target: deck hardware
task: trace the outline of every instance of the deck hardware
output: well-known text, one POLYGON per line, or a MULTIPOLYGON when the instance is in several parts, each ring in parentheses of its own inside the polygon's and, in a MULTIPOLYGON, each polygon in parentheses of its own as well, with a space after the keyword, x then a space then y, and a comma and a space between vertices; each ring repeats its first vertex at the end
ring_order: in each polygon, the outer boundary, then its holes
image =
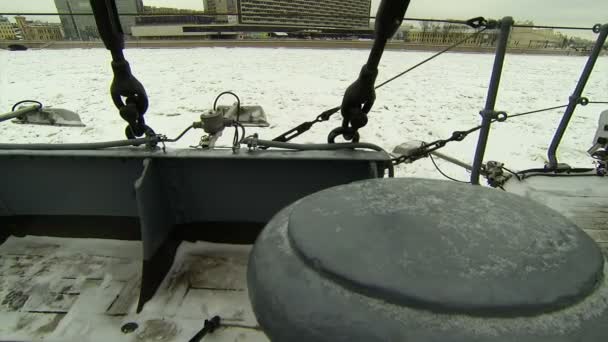
POLYGON ((494 111, 499 89, 506 52, 510 34, 514 21, 512 17, 505 17, 499 22, 500 32, 497 44, 495 58, 490 81, 485 108, 481 111, 482 117, 481 127, 473 164, 473 169, 471 175, 471 183, 474 185, 479 185, 479 180, 484 156, 488 141, 491 125, 493 119, 490 114, 484 115, 494 111))
MULTIPOLYGON (((489 29, 495 29, 499 23, 495 20, 486 20, 482 18, 485 26, 480 26, 481 29, 474 33, 449 46, 427 58, 402 72, 375 86, 374 90, 376 90, 390 83, 429 62, 441 55, 459 46, 469 40, 474 39, 489 29)), ((317 123, 327 121, 331 118, 331 116, 340 111, 342 107, 338 106, 327 110, 319 115, 315 120, 305 122, 275 138, 274 141, 283 142, 287 142, 299 136, 308 131, 317 123)), ((462 24, 472 26, 466 21, 453 21, 452 23, 462 24)), ((474 23, 479 20, 480 17, 469 20, 474 23)))
POLYGON ((512 174, 504 172, 504 163, 493 161, 489 161, 484 165, 483 172, 484 175, 487 179, 488 185, 495 188, 502 188, 507 181, 512 178, 512 174))
POLYGON ((331 131, 328 137, 328 143, 332 143, 331 144, 335 143, 336 138, 340 136, 342 136, 347 140, 351 141, 354 143, 358 143, 360 140, 360 135, 357 130, 354 129, 350 127, 339 127, 331 131))
POLYGON ((221 318, 219 316, 215 316, 209 320, 205 320, 203 329, 201 330, 194 336, 188 341, 191 342, 198 342, 202 340, 207 334, 212 334, 216 329, 220 327, 221 322, 221 318))
POLYGON ((579 97, 581 98, 576 99, 577 104, 584 106, 587 106, 590 102, 588 98, 584 97, 579 97))
POLYGON ((602 25, 598 23, 593 26, 592 31, 597 34, 598 33, 600 33, 602 25))
POLYGON ((128 334, 133 332, 139 328, 138 324, 134 322, 128 322, 121 327, 121 331, 125 334, 128 334))
MULTIPOLYGON (((341 112, 343 119, 341 128, 344 130, 340 132, 346 140, 353 140, 358 130, 368 124, 368 114, 372 108, 376 99, 375 84, 378 73, 378 67, 388 41, 396 32, 402 23, 406 12, 410 4, 410 0, 396 1, 389 1, 383 0, 380 5, 376 16, 375 27, 375 37, 372 49, 369 55, 367 62, 362 67, 357 80, 350 85, 345 92, 341 107, 341 112)), ((337 134, 336 129, 331 134, 337 134)), ((330 136, 327 140, 332 140, 330 136)))
POLYGON ((154 131, 145 124, 144 115, 148 108, 149 103, 147 95, 142 83, 133 76, 130 66, 124 55, 123 51, 125 47, 124 35, 117 11, 116 3, 112 0, 90 0, 91 5, 99 33, 106 47, 112 54, 112 66, 114 77, 110 89, 111 97, 121 116, 129 124, 125 131, 127 138, 131 139, 144 136, 149 137, 154 135, 154 131))

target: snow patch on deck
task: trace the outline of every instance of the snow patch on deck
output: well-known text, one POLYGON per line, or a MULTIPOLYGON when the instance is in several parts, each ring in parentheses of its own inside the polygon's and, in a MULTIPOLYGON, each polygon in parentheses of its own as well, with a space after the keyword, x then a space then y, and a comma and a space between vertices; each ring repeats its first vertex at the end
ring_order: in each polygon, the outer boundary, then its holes
POLYGON ((214 333, 212 341, 267 341, 257 323, 250 306, 246 284, 246 269, 250 246, 237 246, 206 243, 181 243, 174 265, 154 297, 139 315, 135 313, 141 278, 141 242, 86 239, 69 239, 27 236, 22 238, 10 237, 0 248, 0 336, 5 340, 76 341, 151 341, 158 342, 187 341, 202 328, 204 320, 219 314, 223 327, 214 333), (121 326, 128 322, 136 322, 140 328, 129 334, 121 333, 121 326))

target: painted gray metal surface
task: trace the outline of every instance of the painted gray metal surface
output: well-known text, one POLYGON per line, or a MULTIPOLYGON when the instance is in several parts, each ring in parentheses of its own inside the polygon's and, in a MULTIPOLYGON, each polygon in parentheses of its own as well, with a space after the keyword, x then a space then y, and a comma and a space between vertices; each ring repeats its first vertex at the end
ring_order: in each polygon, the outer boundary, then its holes
POLYGON ((370 161, 385 160, 386 156, 373 152, 345 151, 321 152, 287 152, 259 151, 251 153, 244 151, 236 155, 229 151, 217 151, 205 152, 189 150, 172 151, 167 153, 146 151, 139 149, 94 151, 0 151, 0 166, 4 172, 0 182, 0 200, 4 205, 0 207, 0 215, 74 215, 138 217, 133 184, 142 175, 144 159, 152 159, 163 176, 171 203, 176 206, 176 223, 186 223, 195 221, 225 221, 266 222, 281 208, 304 196, 327 187, 370 177, 370 161))
POLYGON ((499 23, 500 29, 500 33, 496 49, 495 57, 485 106, 483 111, 481 112, 482 120, 476 151, 474 156, 473 167, 470 180, 473 185, 480 185, 479 180, 484 157, 492 122, 496 117, 495 106, 497 99, 502 73, 509 38, 514 21, 512 17, 505 17, 499 23))
POLYGON ((484 342, 596 342, 608 339, 608 270, 598 249, 579 231, 557 213, 545 208, 537 215, 539 205, 528 200, 494 190, 463 186, 437 181, 405 179, 371 181, 366 185, 355 184, 323 191, 329 194, 339 188, 347 189, 341 195, 344 201, 341 205, 311 204, 320 194, 308 197, 283 210, 271 220, 256 243, 249 262, 248 280, 252 304, 259 322, 272 341, 341 341, 484 342), (523 304, 539 304, 557 293, 581 295, 576 301, 563 302, 560 308, 549 305, 543 310, 521 309, 480 313, 465 307, 451 307, 451 311, 434 302, 456 294, 488 304, 516 298, 523 299, 523 304), (382 292, 387 279, 394 280, 401 297, 414 294, 416 288, 431 294, 423 297, 426 306, 408 304, 382 292), (574 284, 577 267, 598 271, 590 293, 574 284), (472 214, 469 206, 452 201, 465 191, 478 206, 472 214), (558 272, 563 275, 563 280, 542 282, 534 273, 558 272), (472 284, 469 294, 460 282, 453 280, 465 274, 480 283, 472 284), (294 235, 292 223, 305 224, 299 211, 308 211, 308 231, 300 227, 294 235), (350 210, 350 216, 344 215, 335 226, 327 227, 325 220, 350 210), (507 208, 516 198, 524 212, 514 216, 507 208), (583 264, 574 264, 567 263, 570 255, 583 264), (397 216, 398 212, 409 212, 409 219, 397 216), (487 196, 479 195, 481 191, 497 191, 487 196), (390 182, 375 189, 373 183, 390 182), (342 262, 336 270, 331 262, 342 262), (443 188, 453 186, 451 194, 443 188), (509 196, 505 204, 501 195, 509 196))
POLYGON ((175 226, 179 224, 219 222, 265 223, 281 209, 303 197, 329 187, 369 178, 382 177, 387 156, 382 153, 354 151, 303 152, 245 151, 235 154, 228 150, 204 151, 185 150, 167 152, 136 149, 119 149, 95 151, 0 151, 0 167, 4 173, 0 180, 0 216, 61 216, 132 217, 139 218, 143 248, 142 280, 138 310, 152 297, 171 266, 179 242, 172 238, 175 226))
POLYGON ((138 213, 140 220, 144 254, 144 259, 149 259, 161 246, 162 242, 168 238, 171 231, 171 227, 175 224, 175 218, 169 198, 165 189, 165 183, 162 178, 161 173, 154 161, 147 158, 144 162, 144 169, 141 177, 136 181, 135 185, 138 213))
POLYGON ((566 131, 570 121, 578 105, 580 104, 579 99, 583 96, 583 92, 588 81, 592 73, 598 58, 605 44, 608 37, 608 23, 601 26, 598 38, 591 52, 573 93, 570 97, 568 106, 555 133, 548 150, 549 167, 554 169, 558 167, 558 160, 556 154, 562 139, 566 131))
POLYGON ((547 207, 536 202, 500 191, 451 182, 419 179, 386 179, 374 181, 364 181, 325 190, 302 199, 290 217, 288 234, 293 247, 308 264, 347 287, 396 304, 435 311, 498 316, 539 314, 571 305, 585 297, 594 290, 603 271, 603 257, 597 245, 576 225, 547 207))

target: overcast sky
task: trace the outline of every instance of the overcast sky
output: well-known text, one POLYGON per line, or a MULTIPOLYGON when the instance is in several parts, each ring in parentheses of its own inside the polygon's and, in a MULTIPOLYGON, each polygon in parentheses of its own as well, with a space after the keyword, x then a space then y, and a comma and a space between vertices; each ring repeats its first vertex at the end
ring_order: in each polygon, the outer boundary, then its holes
MULTIPOLYGON (((591 26, 596 23, 608 23, 608 0, 464 0, 412 0, 406 16, 413 17, 464 19, 479 16, 490 18, 498 18, 508 15, 512 16, 517 20, 531 20, 538 24, 552 25, 591 26)), ((54 0, 0 0, 0 12, 26 11, 39 12, 55 12, 54 0)), ((203 9, 203 0, 144 0, 144 4, 149 5, 195 9, 203 9)), ((372 0, 373 14, 381 0, 372 0)), ((48 18, 49 21, 58 21, 58 18, 48 18)))

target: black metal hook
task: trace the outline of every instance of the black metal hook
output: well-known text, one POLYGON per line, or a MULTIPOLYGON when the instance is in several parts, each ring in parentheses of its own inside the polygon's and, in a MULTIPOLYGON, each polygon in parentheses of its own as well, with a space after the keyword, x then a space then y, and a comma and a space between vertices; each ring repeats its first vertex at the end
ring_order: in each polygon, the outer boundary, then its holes
POLYGON ((576 103, 583 106, 587 106, 590 102, 588 98, 584 97, 581 97, 576 100, 576 103))
POLYGON ((126 131, 126 136, 130 139, 143 136, 150 129, 145 124, 144 119, 144 115, 148 108, 149 104, 148 98, 145 90, 141 82, 134 77, 129 64, 125 58, 123 52, 125 45, 124 35, 118 13, 115 0, 90 0, 91 5, 99 33, 106 47, 112 53, 112 68, 114 76, 110 89, 111 97, 122 118, 130 124, 126 131))
POLYGON ((507 113, 503 111, 498 111, 500 112, 496 112, 496 121, 499 122, 504 122, 508 119, 508 115, 507 113))
POLYGON ((471 28, 475 28, 475 29, 487 26, 488 22, 487 21, 484 17, 474 17, 476 18, 472 18, 466 21, 466 25, 470 26, 471 28))
POLYGON ((328 137, 328 143, 333 144, 334 144, 337 137, 342 136, 343 136, 345 140, 351 141, 354 143, 358 143, 360 140, 360 135, 358 131, 352 128, 346 127, 339 127, 331 131, 328 137))
POLYGON ((598 33, 600 33, 602 25, 601 24, 597 24, 593 26, 592 31, 597 34, 598 33))

